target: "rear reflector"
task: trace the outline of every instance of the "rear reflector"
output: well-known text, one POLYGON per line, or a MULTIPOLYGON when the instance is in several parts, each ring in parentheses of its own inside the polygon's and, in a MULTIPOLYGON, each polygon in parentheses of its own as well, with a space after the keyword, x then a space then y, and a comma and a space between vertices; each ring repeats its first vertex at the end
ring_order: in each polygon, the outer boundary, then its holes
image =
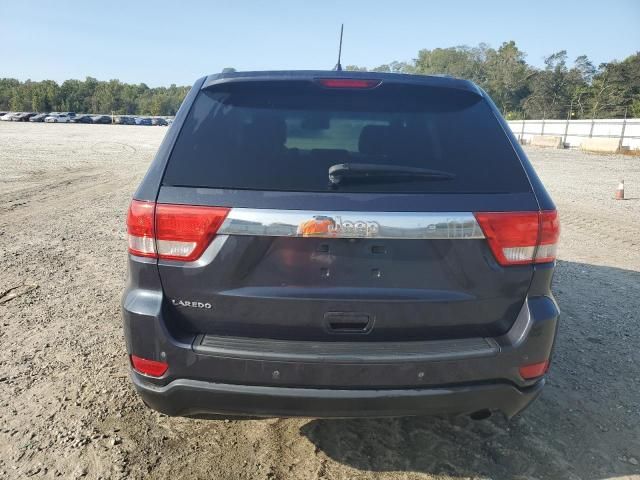
POLYGON ((368 79, 346 79, 326 78, 318 79, 318 83, 326 88, 336 88, 359 89, 365 89, 377 87, 381 82, 380 80, 368 79))
POLYGON ((521 377, 526 380, 535 378, 544 375, 547 371, 549 367, 549 361, 548 360, 541 362, 522 366, 518 369, 521 377))
POLYGON ((130 205, 127 221, 129 252, 134 255, 164 259, 187 261, 193 261, 200 257, 213 238, 229 212, 229 208, 203 206, 160 204, 133 200, 130 205))
POLYGON ((142 374, 154 377, 161 377, 168 369, 168 364, 164 362, 146 359, 135 355, 130 356, 131 363, 134 369, 138 372, 142 374))
POLYGON ((560 230, 559 220, 556 211, 544 211, 540 212, 505 212, 475 213, 476 218, 498 263, 503 266, 525 264, 550 262, 555 260, 560 230))

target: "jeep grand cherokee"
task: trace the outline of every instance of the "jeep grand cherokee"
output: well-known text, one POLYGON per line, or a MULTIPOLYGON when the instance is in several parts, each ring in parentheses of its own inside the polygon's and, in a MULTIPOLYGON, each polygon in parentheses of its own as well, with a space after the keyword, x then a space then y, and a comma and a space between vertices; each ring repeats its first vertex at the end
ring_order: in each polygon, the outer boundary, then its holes
POLYGON ((133 383, 147 405, 172 416, 230 415, 340 417, 500 412, 510 417, 522 410, 541 392, 551 357, 559 311, 550 290, 560 226, 555 207, 514 136, 487 94, 471 82, 447 77, 354 72, 288 71, 223 73, 199 79, 187 95, 128 211, 129 277, 123 299, 123 317, 133 383))

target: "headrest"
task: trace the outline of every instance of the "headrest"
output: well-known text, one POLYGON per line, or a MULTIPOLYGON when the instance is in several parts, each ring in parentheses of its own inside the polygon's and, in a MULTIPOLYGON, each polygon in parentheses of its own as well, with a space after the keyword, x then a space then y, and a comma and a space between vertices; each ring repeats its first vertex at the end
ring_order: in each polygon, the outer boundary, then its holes
POLYGON ((359 142, 359 152, 363 154, 389 154, 391 147, 390 143, 391 137, 390 127, 383 125, 365 125, 360 133, 359 142))
POLYGON ((390 125, 366 125, 362 130, 359 139, 359 152, 368 155, 383 155, 388 156, 407 155, 414 156, 420 152, 424 147, 424 138, 420 136, 420 131, 409 127, 390 125))
POLYGON ((247 127, 246 132, 247 136, 246 141, 255 142, 263 147, 268 145, 282 147, 286 143, 287 131, 285 120, 280 117, 272 115, 263 115, 259 114, 254 117, 252 121, 247 127))

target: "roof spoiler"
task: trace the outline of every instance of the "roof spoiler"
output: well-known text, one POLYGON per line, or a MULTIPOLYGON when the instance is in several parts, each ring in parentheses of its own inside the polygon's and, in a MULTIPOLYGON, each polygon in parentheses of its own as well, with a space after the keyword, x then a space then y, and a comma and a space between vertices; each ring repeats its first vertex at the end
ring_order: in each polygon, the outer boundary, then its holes
POLYGON ((484 97, 482 90, 471 81, 447 76, 405 74, 391 73, 343 71, 311 70, 307 71, 264 71, 242 72, 228 72, 209 75, 204 82, 201 89, 207 89, 224 84, 237 83, 248 83, 288 81, 306 81, 315 82, 320 79, 363 80, 377 81, 386 84, 395 84, 416 85, 463 90, 484 97))

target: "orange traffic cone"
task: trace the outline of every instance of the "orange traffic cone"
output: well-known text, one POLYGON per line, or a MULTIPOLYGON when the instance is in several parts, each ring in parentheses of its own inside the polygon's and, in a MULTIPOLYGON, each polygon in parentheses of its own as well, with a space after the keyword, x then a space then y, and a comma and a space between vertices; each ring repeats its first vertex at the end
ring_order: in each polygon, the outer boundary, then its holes
POLYGON ((620 180, 620 182, 617 189, 615 193, 615 199, 618 200, 624 200, 624 180, 620 180))

